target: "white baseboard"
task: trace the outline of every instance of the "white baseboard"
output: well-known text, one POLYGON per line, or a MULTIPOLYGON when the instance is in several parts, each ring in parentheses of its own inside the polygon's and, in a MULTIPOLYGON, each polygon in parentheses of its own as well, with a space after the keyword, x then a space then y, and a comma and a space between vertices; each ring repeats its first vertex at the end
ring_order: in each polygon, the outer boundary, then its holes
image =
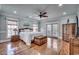
POLYGON ((0 40, 0 43, 11 41, 11 39, 7 39, 5 40, 0 40))

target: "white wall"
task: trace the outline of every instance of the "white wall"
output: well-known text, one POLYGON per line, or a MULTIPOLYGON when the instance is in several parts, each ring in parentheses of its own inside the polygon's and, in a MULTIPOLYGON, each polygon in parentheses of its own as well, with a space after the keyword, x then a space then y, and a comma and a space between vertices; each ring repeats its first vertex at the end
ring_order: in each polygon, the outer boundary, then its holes
POLYGON ((7 40, 7 31, 6 20, 5 16, 0 15, 0 41, 5 40, 7 40))

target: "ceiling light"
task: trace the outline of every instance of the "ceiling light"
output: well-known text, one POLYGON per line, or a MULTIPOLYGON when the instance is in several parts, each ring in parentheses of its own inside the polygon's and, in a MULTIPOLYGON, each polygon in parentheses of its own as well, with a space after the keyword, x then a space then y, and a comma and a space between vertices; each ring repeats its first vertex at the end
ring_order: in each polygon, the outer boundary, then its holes
POLYGON ((13 11, 14 14, 16 14, 16 11, 13 11))
POLYGON ((60 4, 57 6, 62 6, 64 4, 60 4))
POLYGON ((66 15, 68 13, 64 12, 63 11, 63 15, 66 15))
POLYGON ((30 18, 32 18, 32 16, 27 16, 30 18))

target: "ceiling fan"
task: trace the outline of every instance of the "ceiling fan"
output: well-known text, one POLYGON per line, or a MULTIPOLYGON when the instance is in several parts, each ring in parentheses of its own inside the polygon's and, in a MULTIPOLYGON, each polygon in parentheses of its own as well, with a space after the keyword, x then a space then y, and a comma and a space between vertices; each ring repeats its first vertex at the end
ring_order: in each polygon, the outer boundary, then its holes
POLYGON ((46 19, 48 16, 48 12, 46 11, 48 7, 47 4, 45 8, 40 8, 42 9, 37 8, 35 9, 32 16, 31 15, 31 19, 32 17, 36 19, 46 19))
POLYGON ((47 14, 47 12, 45 12, 41 11, 39 15, 37 15, 41 18, 46 17, 48 17, 47 14))

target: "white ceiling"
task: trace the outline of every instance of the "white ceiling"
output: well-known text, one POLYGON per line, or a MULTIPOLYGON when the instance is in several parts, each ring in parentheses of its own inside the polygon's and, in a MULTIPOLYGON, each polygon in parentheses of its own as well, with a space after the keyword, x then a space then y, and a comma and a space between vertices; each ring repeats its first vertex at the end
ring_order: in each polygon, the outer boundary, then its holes
POLYGON ((40 10, 44 10, 44 8, 46 12, 48 12, 47 16, 48 14, 48 18, 53 18, 63 16, 63 12, 66 12, 67 14, 71 14, 76 12, 77 11, 77 7, 78 5, 73 4, 75 5, 71 4, 73 5, 70 5, 66 4, 68 5, 63 5, 60 7, 59 8, 58 4, 13 4, 15 5, 11 4, 7 4, 3 5, 0 5, 1 13, 9 16, 13 16, 17 17, 15 16, 20 17, 26 17, 34 19, 40 19, 36 16, 38 15, 40 10), (16 11, 16 14, 15 14, 12 12, 16 11))

